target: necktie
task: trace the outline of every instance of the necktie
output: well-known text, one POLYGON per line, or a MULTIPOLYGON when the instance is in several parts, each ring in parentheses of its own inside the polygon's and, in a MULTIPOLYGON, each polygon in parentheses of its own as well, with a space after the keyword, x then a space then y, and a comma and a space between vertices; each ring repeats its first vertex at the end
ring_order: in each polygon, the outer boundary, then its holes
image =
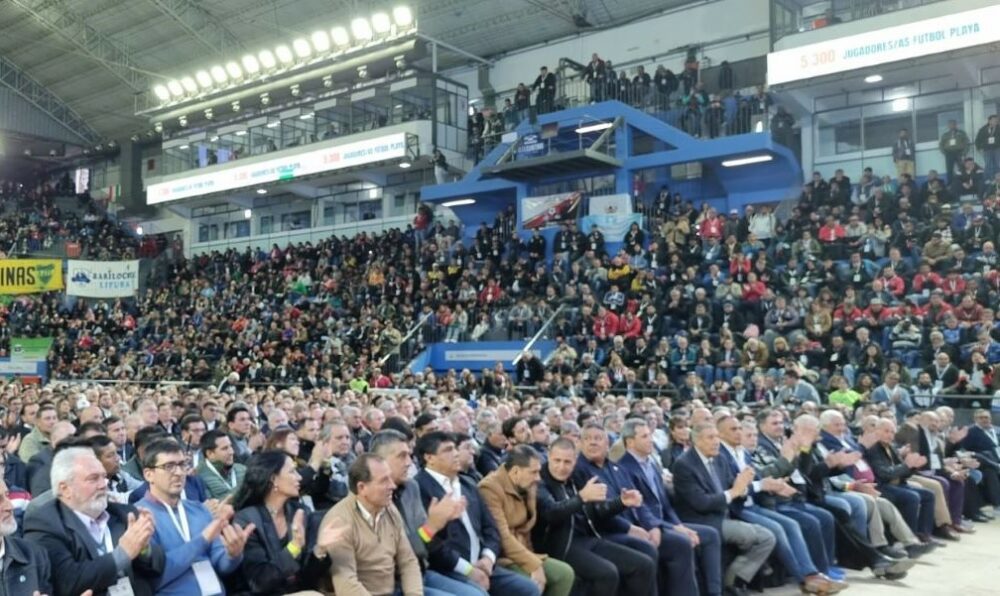
POLYGON ((713 484, 715 489, 719 492, 723 492, 723 490, 715 468, 715 459, 710 457, 707 461, 707 466, 708 472, 713 484))

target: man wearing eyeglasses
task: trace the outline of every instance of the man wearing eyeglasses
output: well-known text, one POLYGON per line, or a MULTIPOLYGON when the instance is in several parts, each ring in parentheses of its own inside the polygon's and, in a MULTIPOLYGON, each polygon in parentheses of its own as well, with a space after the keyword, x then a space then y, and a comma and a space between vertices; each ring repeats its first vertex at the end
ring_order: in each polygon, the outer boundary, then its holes
POLYGON ((25 537, 45 549, 51 562, 53 595, 58 596, 77 596, 91 589, 94 596, 108 596, 114 594, 133 594, 137 596, 150 596, 154 594, 153 581, 163 573, 165 561, 163 550, 150 542, 154 529, 153 516, 126 505, 109 503, 106 471, 90 447, 69 447, 56 454, 52 466, 52 486, 57 498, 42 505, 25 516, 25 537))
POLYGON ((254 529, 253 523, 242 529, 230 523, 234 510, 228 505, 219 505, 214 516, 204 504, 181 498, 190 465, 188 459, 179 443, 173 439, 163 439, 150 444, 146 449, 143 460, 143 474, 149 485, 149 492, 137 503, 138 507, 151 513, 156 527, 149 542, 162 548, 166 554, 164 573, 154 582, 157 596, 200 594, 207 596, 224 593, 221 578, 234 572, 239 568, 247 539, 254 529))

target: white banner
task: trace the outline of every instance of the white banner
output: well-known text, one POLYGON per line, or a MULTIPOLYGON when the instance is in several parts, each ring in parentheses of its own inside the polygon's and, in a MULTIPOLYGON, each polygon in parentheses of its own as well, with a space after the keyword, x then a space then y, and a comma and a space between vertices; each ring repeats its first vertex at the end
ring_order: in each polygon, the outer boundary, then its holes
POLYGON ((589 215, 627 215, 632 213, 632 202, 628 194, 617 194, 611 195, 591 196, 589 203, 589 215))
POLYGON ((363 140, 247 164, 241 159, 222 166, 213 166, 214 171, 149 185, 147 189, 147 204, 151 205, 209 194, 234 190, 280 181, 288 181, 308 175, 354 167, 406 156, 406 132, 377 138, 363 140))
POLYGON ((938 17, 770 53, 767 57, 767 76, 769 86, 858 69, 996 42, 1000 39, 1000 5, 985 8, 952 14, 944 14, 938 17))
POLYGON ((571 192, 562 194, 537 197, 524 197, 521 202, 521 208, 522 228, 526 230, 539 228, 538 229, 557 226, 565 222, 574 221, 577 217, 582 196, 580 192, 571 192))
POLYGON ((139 260, 121 261, 93 261, 67 260, 67 295, 85 297, 104 298, 127 297, 135 295, 138 289, 139 260))

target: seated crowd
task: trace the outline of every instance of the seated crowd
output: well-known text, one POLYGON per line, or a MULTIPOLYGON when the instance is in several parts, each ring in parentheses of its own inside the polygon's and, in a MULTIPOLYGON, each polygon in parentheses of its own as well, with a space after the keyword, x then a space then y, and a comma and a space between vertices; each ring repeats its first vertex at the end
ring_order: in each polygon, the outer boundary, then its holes
POLYGON ((701 401, 607 396, 594 399, 484 396, 469 400, 458 390, 335 392, 328 388, 205 390, 188 388, 86 387, 58 383, 40 388, 10 384, 2 389, 4 477, 0 492, 0 543, 11 558, 2 579, 9 594, 292 594, 519 595, 620 594, 721 595, 796 583, 807 593, 831 594, 846 589, 845 569, 865 570, 887 581, 902 579, 917 559, 958 540, 976 540, 974 522, 987 523, 1000 508, 1000 450, 989 410, 977 410, 972 426, 958 426, 949 407, 915 410, 900 418, 889 404, 780 403, 754 411, 736 401, 710 409, 701 401), (54 403, 74 394, 73 410, 60 413, 54 403))

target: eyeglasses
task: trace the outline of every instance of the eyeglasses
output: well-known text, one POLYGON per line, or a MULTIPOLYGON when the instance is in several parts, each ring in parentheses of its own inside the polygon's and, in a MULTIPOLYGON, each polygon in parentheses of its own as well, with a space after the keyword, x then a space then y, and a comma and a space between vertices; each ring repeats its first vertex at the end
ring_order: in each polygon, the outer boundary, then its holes
POLYGON ((179 462, 169 462, 152 467, 156 469, 161 469, 165 471, 169 474, 173 474, 179 472, 185 472, 185 473, 191 469, 190 463, 186 461, 179 462))

